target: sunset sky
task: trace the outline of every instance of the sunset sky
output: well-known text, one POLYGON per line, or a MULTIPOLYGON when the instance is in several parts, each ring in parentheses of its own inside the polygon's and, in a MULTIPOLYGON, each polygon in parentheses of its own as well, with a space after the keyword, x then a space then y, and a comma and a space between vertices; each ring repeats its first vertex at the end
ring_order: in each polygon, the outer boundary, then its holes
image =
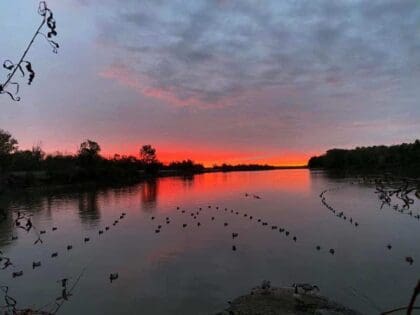
MULTIPOLYGON (((32 86, 21 85, 21 102, 13 102, 5 95, 0 95, 0 127, 12 133, 24 149, 40 142, 47 153, 57 151, 75 153, 81 141, 87 138, 97 141, 101 146, 103 155, 124 154, 137 154, 141 145, 150 144, 156 147, 160 160, 166 161, 190 158, 208 165, 215 163, 267 163, 279 165, 304 164, 310 156, 334 147, 350 148, 354 146, 410 142, 420 137, 420 1, 391 0, 347 1, 216 0, 212 1, 142 0, 48 0, 48 4, 55 14, 60 50, 56 55, 42 38, 38 38, 28 57, 36 73, 32 86)), ((38 0, 2 0, 0 4, 0 59, 18 59, 42 19, 37 13, 38 0)), ((0 68, 0 82, 5 80, 7 72, 0 68)))

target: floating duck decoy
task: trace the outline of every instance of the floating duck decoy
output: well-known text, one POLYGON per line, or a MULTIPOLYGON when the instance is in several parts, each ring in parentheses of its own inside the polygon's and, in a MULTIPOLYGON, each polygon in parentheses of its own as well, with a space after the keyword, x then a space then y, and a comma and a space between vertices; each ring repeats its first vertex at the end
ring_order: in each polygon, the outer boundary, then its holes
POLYGON ((261 222, 261 219, 258 219, 257 222, 261 222))
POLYGON ((226 222, 225 221, 224 226, 228 226, 228 223, 226 222))
POLYGON ((232 237, 233 239, 237 237, 238 237, 238 233, 232 233, 232 237))
POLYGON ((44 230, 42 230, 41 229, 40 234, 45 234, 47 232, 44 230))
POLYGON ((109 226, 106 226, 105 229, 107 232, 109 230, 109 226))
POLYGON ((358 222, 355 222, 355 226, 357 227, 359 225, 358 222))
POLYGON ((52 231, 55 231, 59 228, 56 227, 52 227, 52 231))
POLYGON ((35 269, 36 267, 40 267, 41 266, 41 262, 39 261, 37 262, 33 262, 32 264, 32 268, 35 269))
POLYGON ((232 247, 233 252, 234 251, 236 251, 236 246, 234 244, 232 247))
POLYGON ((68 280, 68 278, 64 278, 57 281, 57 282, 61 283, 62 288, 66 288, 68 283, 69 278, 68 280))
POLYGON ((13 278, 19 277, 23 275, 23 271, 19 271, 17 272, 13 272, 12 275, 13 278))
POLYGON ((294 292, 296 294, 298 294, 298 289, 302 289, 306 295, 307 292, 315 291, 313 290, 319 291, 319 290, 318 286, 309 284, 307 283, 295 283, 291 286, 295 289, 294 292))
POLYGON ((250 216, 249 219, 252 220, 253 218, 253 216, 250 216))
POLYGON ((178 206, 175 208, 178 210, 181 208, 178 206))
POLYGON ((285 229, 283 228, 279 228, 279 232, 281 233, 285 231, 285 229))
POLYGON ((273 230, 277 230, 277 226, 272 226, 271 229, 273 230))
POLYGON ((297 237, 295 235, 293 238, 293 241, 297 242, 295 241, 297 241, 297 237))
POLYGON ((51 257, 54 258, 58 256, 58 254, 59 253, 55 252, 51 254, 51 257))
POLYGON ((318 250, 322 249, 321 248, 321 246, 317 245, 316 248, 318 250))
POLYGON ((197 226, 200 226, 202 224, 199 222, 197 222, 197 226))
POLYGON ((119 276, 118 273, 111 273, 109 277, 111 283, 117 279, 118 279, 119 276))
POLYGON ((19 238, 16 236, 12 236, 11 240, 12 239, 13 240, 17 240, 19 238))
POLYGON ((263 222, 262 224, 263 226, 267 226, 269 224, 267 222, 263 222))
POLYGON ((151 220, 154 220, 156 218, 153 216, 152 215, 151 220))
POLYGON ((391 244, 388 244, 387 246, 388 250, 392 249, 392 248, 391 244))
POLYGON ((185 213, 185 210, 180 211, 183 213, 185 213))
POLYGON ((103 230, 99 230, 98 233, 99 234, 103 234, 103 230))
POLYGON ((68 245, 67 248, 67 250, 70 250, 74 247, 72 245, 68 245))
POLYGON ((330 254, 334 255, 335 251, 335 250, 331 248, 329 251, 330 254))
POLYGON ((183 224, 183 228, 187 227, 187 224, 183 224))
POLYGON ((410 256, 408 256, 405 258, 406 262, 408 262, 411 266, 414 262, 414 259, 410 256))
POLYGON ((158 225, 158 229, 161 229, 163 227, 160 225, 158 225))
POLYGON ((288 231, 286 231, 285 234, 287 236, 291 233, 288 231))
POLYGON ((212 217, 211 216, 211 220, 214 220, 216 218, 212 217))
POLYGON ((244 214, 244 217, 247 217, 247 214, 244 214))
POLYGON ((156 228, 155 233, 159 233, 160 231, 161 230, 157 229, 156 228))
POLYGON ((90 238, 89 237, 85 237, 84 240, 85 243, 90 241, 90 238))

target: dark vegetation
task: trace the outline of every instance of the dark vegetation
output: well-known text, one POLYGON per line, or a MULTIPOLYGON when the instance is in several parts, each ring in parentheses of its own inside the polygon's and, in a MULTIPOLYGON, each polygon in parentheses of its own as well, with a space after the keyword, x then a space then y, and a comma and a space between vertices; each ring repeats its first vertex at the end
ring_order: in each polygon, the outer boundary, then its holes
POLYGON ((160 176, 175 175, 181 175, 185 176, 204 172, 219 171, 226 171, 269 170, 279 168, 268 165, 231 165, 225 164, 208 168, 191 160, 176 161, 166 164, 159 161, 157 156, 156 149, 149 145, 144 145, 140 148, 138 157, 115 154, 113 158, 106 158, 100 155, 101 147, 96 141, 88 140, 82 142, 76 154, 66 154, 60 153, 46 154, 39 145, 33 146, 31 150, 19 150, 18 141, 9 133, 0 129, 0 190, 5 187, 12 188, 19 188, 37 185, 54 184, 77 184, 81 183, 122 184, 128 184, 137 182, 144 179, 160 176))
POLYGON ((412 176, 420 176, 420 139, 412 143, 404 143, 399 145, 385 146, 358 147, 354 149, 334 149, 328 150, 325 154, 311 158, 308 163, 308 167, 312 169, 320 168, 332 170, 351 171, 380 172, 393 172, 400 173, 412 176))

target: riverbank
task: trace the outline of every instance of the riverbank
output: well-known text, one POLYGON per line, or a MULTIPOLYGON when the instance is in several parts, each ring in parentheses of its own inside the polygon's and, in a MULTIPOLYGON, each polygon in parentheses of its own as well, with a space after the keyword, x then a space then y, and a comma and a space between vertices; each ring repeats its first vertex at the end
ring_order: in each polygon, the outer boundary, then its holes
POLYGON ((303 169, 307 166, 293 166, 289 167, 283 166, 269 166, 264 165, 251 168, 232 167, 228 168, 218 167, 206 168, 199 170, 186 170, 166 169, 151 173, 146 172, 142 170, 138 170, 127 172, 106 172, 106 170, 99 173, 90 174, 81 176, 76 172, 49 173, 44 171, 12 172, 6 176, 0 176, 0 193, 8 191, 13 191, 31 188, 44 188, 73 186, 78 186, 82 187, 89 186, 112 187, 137 184, 146 180, 152 180, 164 177, 193 177, 191 176, 207 173, 257 171, 264 171, 286 169, 303 169))
POLYGON ((272 287, 264 285, 254 288, 249 294, 241 296, 230 302, 230 306, 225 310, 215 315, 229 315, 233 314, 250 315, 258 315, 262 314, 267 315, 354 315, 361 315, 361 313, 346 307, 316 293, 304 293, 301 288, 296 295, 295 289, 290 287, 272 287))

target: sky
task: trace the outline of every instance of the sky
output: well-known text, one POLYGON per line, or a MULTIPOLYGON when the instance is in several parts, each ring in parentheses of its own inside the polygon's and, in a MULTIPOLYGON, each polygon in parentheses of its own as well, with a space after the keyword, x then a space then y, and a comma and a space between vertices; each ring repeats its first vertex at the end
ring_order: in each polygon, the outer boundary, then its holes
MULTIPOLYGON (((32 63, 36 76, 31 86, 24 85, 26 79, 21 79, 20 102, 13 102, 5 95, 0 95, 0 128, 12 133, 23 149, 39 144, 47 152, 75 153, 83 140, 92 139, 101 144, 103 156, 111 156, 115 153, 137 155, 142 144, 151 144, 156 148, 159 159, 165 162, 189 158, 207 165, 218 163, 267 163, 277 165, 304 165, 308 158, 332 148, 349 148, 360 146, 411 142, 420 136, 420 0, 396 0, 301 0, 206 0, 48 0, 57 22, 59 52, 55 55, 42 37, 37 38, 27 57, 32 63)), ((0 5, 0 59, 18 60, 41 20, 37 12, 38 2, 30 0, 1 0, 0 5)), ((0 82, 5 80, 7 72, 0 68, 0 82)))

